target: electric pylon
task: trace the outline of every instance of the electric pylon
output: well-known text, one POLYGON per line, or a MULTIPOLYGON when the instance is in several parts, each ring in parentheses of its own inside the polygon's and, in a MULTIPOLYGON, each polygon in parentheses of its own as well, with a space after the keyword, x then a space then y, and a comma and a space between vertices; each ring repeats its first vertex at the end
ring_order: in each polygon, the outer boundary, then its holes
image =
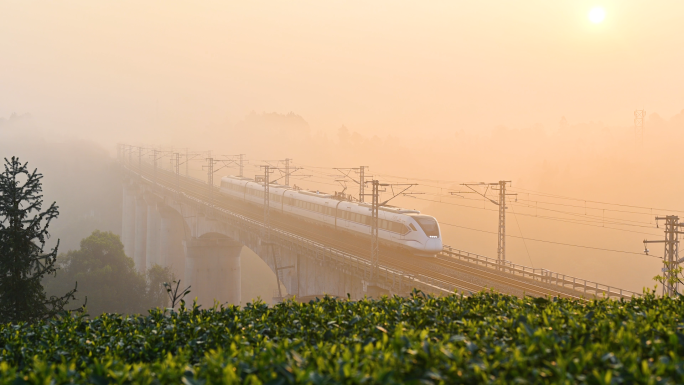
POLYGON ((665 240, 653 241, 644 240, 645 252, 648 256, 649 251, 646 246, 649 243, 664 243, 664 255, 663 259, 664 267, 662 270, 663 274, 663 289, 662 294, 665 296, 673 296, 678 293, 679 279, 677 275, 679 264, 684 260, 679 260, 678 253, 679 235, 684 233, 678 229, 684 225, 679 223, 679 217, 674 215, 670 215, 663 217, 656 217, 656 221, 665 220, 665 240))
POLYGON ((635 139, 638 140, 641 135, 641 141, 643 146, 644 135, 644 131, 646 114, 645 110, 635 110, 634 113, 635 135, 635 139))
POLYGON ((264 188, 264 218, 262 232, 262 244, 266 246, 267 250, 267 254, 271 254, 274 262, 274 269, 276 274, 278 291, 278 298, 282 300, 281 279, 280 277, 282 269, 278 266, 278 258, 274 249, 274 245, 271 241, 270 236, 271 229, 270 220, 270 174, 275 168, 268 165, 263 165, 261 166, 264 170, 263 182, 264 188))
POLYGON ((498 203, 499 207, 498 234, 498 243, 497 256, 500 263, 504 263, 506 260, 506 249, 505 245, 506 241, 506 219, 505 221, 506 214, 506 183, 509 183, 511 181, 499 181, 498 187, 499 191, 499 199, 498 203))
POLYGON ((497 255, 498 263, 502 264, 506 263, 506 196, 514 196, 518 194, 512 194, 506 193, 507 184, 511 183, 511 181, 498 181, 500 182, 488 183, 480 182, 482 183, 461 184, 473 191, 455 192, 451 194, 476 193, 487 199, 492 203, 499 206, 498 225, 498 242, 497 255), (487 195, 487 191, 490 187, 494 190, 498 190, 499 194, 498 202, 486 196, 487 195), (487 186, 487 189, 484 194, 470 186, 487 186))
POLYGON ((360 166, 359 169, 359 200, 360 202, 364 202, 364 198, 365 178, 365 173, 364 171, 367 166, 360 166))
POLYGON ((180 190, 180 155, 178 152, 174 153, 175 161, 175 165, 174 165, 176 176, 176 191, 179 192, 180 190))
POLYGON ((290 185, 289 181, 290 173, 289 164, 290 166, 290 158, 287 158, 284 160, 285 164, 285 185, 288 186, 290 185))
POLYGON ((214 157, 208 157, 210 158, 206 158, 207 162, 207 165, 202 167, 207 169, 207 177, 208 182, 207 182, 209 190, 209 201, 213 206, 213 201, 214 179, 214 166, 218 161, 213 158, 214 157))
POLYGON ((365 170, 369 166, 361 166, 357 168, 333 168, 341 173, 344 177, 348 178, 355 183, 359 184, 359 199, 358 197, 359 202, 364 202, 364 197, 367 195, 373 195, 371 194, 365 194, 365 187, 366 179, 365 170), (359 174, 359 179, 358 181, 350 176, 350 174, 352 171, 359 174))
POLYGON ((372 180, 372 189, 371 220, 371 271, 370 282, 375 285, 379 274, 379 260, 380 256, 379 245, 379 188, 381 185, 378 180, 372 180))
POLYGON ((400 195, 409 195, 405 192, 417 184, 385 184, 381 183, 377 180, 372 180, 365 183, 371 183, 373 193, 364 195, 370 195, 372 199, 371 204, 371 251, 370 256, 371 268, 369 284, 373 285, 377 285, 379 274, 380 244, 379 237, 379 207, 384 206, 391 200, 400 195), (387 190, 380 190, 380 187, 388 187, 392 188, 392 197, 382 202, 379 201, 379 193, 387 190), (394 194, 393 186, 408 186, 399 192, 394 194))
POLYGON ((154 167, 153 180, 156 187, 157 184, 157 159, 158 161, 157 155, 158 151, 157 149, 153 149, 153 161, 154 167))

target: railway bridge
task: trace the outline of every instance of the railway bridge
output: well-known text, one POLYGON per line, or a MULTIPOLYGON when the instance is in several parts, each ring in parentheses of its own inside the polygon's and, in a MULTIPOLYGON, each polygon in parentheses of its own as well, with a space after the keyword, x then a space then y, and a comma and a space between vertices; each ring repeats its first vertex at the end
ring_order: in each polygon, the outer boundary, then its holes
POLYGON ((240 253, 243 247, 249 248, 265 262, 276 276, 279 292, 273 296, 277 302, 289 295, 303 298, 325 294, 355 299, 385 295, 407 295, 414 289, 437 295, 459 292, 465 295, 488 288, 515 295, 554 296, 576 298, 600 296, 629 297, 640 294, 541 269, 535 269, 478 255, 447 246, 434 258, 419 258, 386 251, 381 253, 378 265, 374 271, 368 253, 339 241, 319 230, 281 218, 275 218, 265 227, 263 215, 222 196, 210 177, 208 182, 180 174, 178 166, 175 171, 157 167, 156 163, 124 156, 120 150, 119 161, 124 171, 122 240, 126 254, 132 257, 138 270, 145 271, 156 264, 170 268, 175 277, 192 286, 192 293, 204 307, 211 306, 213 302, 241 304, 241 280, 240 253))

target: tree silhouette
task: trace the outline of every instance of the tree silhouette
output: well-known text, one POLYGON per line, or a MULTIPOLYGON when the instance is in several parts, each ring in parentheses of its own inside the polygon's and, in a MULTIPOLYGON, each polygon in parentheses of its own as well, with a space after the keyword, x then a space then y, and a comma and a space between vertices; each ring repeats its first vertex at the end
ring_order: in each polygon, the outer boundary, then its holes
POLYGON ((47 210, 42 211, 43 201, 41 180, 43 176, 36 171, 30 172, 26 163, 21 164, 18 158, 12 156, 11 160, 5 158, 4 170, 0 175, 0 322, 33 322, 51 317, 63 310, 69 301, 74 298, 75 288, 60 297, 55 296, 47 297, 41 282, 44 276, 56 274, 55 264, 59 242, 50 252, 44 252, 45 244, 49 236, 48 229, 50 222, 59 215, 57 204, 53 202, 47 210))

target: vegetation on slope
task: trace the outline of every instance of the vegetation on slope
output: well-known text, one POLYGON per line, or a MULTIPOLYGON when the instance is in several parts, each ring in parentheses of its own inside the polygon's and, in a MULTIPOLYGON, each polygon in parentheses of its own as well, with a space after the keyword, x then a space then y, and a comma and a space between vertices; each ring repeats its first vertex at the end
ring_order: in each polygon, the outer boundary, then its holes
POLYGON ((173 278, 169 268, 154 265, 144 274, 136 271, 133 259, 125 254, 123 245, 118 235, 112 233, 95 230, 91 235, 81 241, 80 248, 58 256, 56 265, 59 269, 56 276, 44 280, 45 288, 48 293, 60 293, 78 282, 78 291, 74 296, 84 303, 87 297, 86 311, 93 317, 106 312, 111 313, 125 313, 130 314, 146 312, 145 310, 159 306, 166 307, 168 299, 162 282, 171 282, 173 278))
POLYGON ((257 302, 242 309, 231 306, 207 310, 182 308, 176 312, 151 311, 149 316, 126 316, 106 314, 94 319, 69 315, 59 319, 32 324, 6 325, 0 327, 0 383, 20 382, 43 383, 91 382, 96 383, 272 383, 555 383, 684 383, 684 299, 660 298, 650 295, 629 301, 595 300, 589 302, 519 298, 493 293, 480 293, 470 297, 452 296, 437 298, 415 293, 409 298, 384 298, 380 300, 342 301, 328 298, 303 304, 289 302, 272 307, 257 302))

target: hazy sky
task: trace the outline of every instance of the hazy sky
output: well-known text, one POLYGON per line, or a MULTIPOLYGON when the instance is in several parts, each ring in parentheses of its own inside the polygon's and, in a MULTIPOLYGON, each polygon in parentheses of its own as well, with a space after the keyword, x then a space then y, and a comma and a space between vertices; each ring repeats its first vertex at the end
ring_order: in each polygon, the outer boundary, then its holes
POLYGON ((572 122, 601 121, 609 125, 630 125, 633 110, 639 106, 669 117, 684 107, 684 22, 684 1, 602 1, 391 1, 208 1, 196 2, 174 1, 61 2, 3 1, 0 5, 0 116, 28 111, 64 129, 108 135, 110 140, 135 139, 156 128, 167 134, 188 133, 197 128, 218 127, 241 120, 248 112, 295 112, 305 117, 315 129, 336 128, 343 124, 365 134, 432 134, 462 130, 489 130, 501 124, 514 128, 543 124, 546 129, 555 129, 562 115, 572 122), (604 7, 607 16, 601 24, 592 24, 587 15, 594 6, 604 7))

